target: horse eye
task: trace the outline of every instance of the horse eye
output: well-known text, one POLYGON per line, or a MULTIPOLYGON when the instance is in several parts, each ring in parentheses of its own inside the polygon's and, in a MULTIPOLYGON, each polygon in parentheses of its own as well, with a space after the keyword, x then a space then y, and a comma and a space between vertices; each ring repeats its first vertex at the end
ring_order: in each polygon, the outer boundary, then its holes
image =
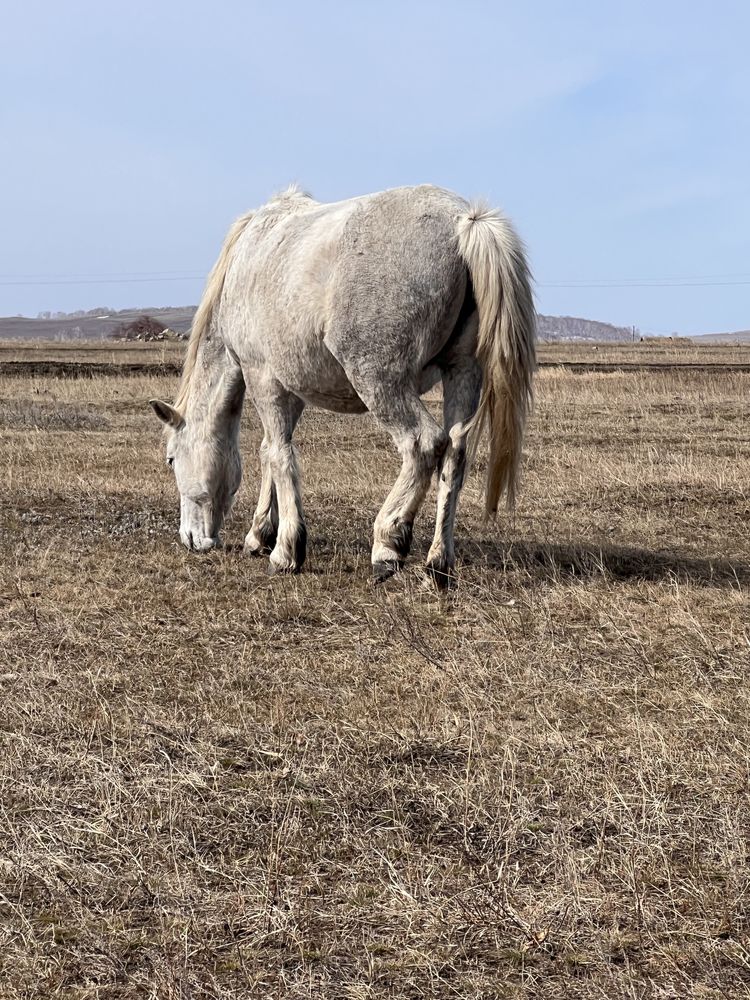
POLYGON ((170 468, 172 468, 174 464, 174 458, 175 457, 171 456, 167 458, 167 463, 170 468))

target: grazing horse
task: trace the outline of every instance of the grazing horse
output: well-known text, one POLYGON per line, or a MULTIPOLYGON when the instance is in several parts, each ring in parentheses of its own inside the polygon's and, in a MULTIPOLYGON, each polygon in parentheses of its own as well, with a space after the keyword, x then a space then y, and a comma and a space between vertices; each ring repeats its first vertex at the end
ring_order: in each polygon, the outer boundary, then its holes
POLYGON ((238 219, 230 229, 194 320, 175 405, 154 399, 150 404, 167 428, 167 460, 174 472, 181 499, 180 538, 187 548, 203 552, 219 545, 219 532, 242 479, 238 439, 243 398, 248 393, 263 424, 260 495, 245 547, 250 554, 270 554, 271 573, 298 573, 305 559, 306 541, 293 432, 306 404, 352 415, 369 411, 392 437, 402 459, 402 470, 375 520, 372 559, 374 579, 382 582, 402 567, 410 547, 413 523, 436 471, 438 482, 436 527, 426 570, 440 587, 451 584, 454 568, 454 522, 468 458, 483 427, 490 437, 485 510, 492 516, 504 492, 511 507, 515 499, 524 427, 531 400, 535 355, 535 314, 523 244, 504 215, 434 186, 396 189, 324 205, 294 187, 238 219), (420 398, 441 379, 443 388, 443 426, 432 417, 420 398))

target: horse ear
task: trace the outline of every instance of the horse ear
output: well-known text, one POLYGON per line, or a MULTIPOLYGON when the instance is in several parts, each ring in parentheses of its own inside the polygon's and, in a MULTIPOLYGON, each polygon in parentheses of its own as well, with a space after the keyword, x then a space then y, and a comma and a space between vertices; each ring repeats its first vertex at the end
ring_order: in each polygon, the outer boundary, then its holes
POLYGON ((157 416, 163 423, 176 429, 183 423, 182 415, 172 406, 168 403, 157 399, 152 399, 149 402, 157 416))

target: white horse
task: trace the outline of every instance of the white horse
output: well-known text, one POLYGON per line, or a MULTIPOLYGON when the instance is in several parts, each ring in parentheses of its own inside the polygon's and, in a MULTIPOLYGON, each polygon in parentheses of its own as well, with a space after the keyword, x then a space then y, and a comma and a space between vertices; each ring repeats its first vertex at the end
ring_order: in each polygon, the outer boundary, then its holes
POLYGON ((511 507, 515 498, 525 420, 530 406, 535 362, 535 314, 524 247, 505 216, 433 186, 396 189, 326 205, 293 188, 239 219, 230 230, 195 317, 176 403, 150 402, 168 430, 167 461, 174 471, 181 498, 180 538, 188 548, 204 552, 219 544, 219 532, 242 479, 238 437, 243 399, 247 391, 263 423, 260 496, 245 547, 250 554, 270 554, 270 573, 298 573, 306 555, 306 537, 292 434, 306 404, 344 413, 370 412, 391 435, 402 457, 402 469, 375 521, 372 561, 375 580, 383 581, 402 567, 410 547, 413 523, 437 469, 438 475, 437 519, 426 570, 438 585, 449 585, 454 573, 454 521, 468 457, 483 426, 490 436, 485 509, 493 515, 504 491, 511 507), (433 419, 420 397, 441 379, 443 386, 443 426, 433 419))

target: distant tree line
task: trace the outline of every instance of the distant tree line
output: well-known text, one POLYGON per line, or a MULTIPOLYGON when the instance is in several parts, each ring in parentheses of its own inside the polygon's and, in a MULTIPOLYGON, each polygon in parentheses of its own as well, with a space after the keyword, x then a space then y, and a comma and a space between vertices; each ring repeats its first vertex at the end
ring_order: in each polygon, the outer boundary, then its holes
POLYGON ((112 314, 113 310, 109 307, 97 307, 86 311, 80 310, 71 312, 57 311, 42 311, 38 313, 36 318, 42 320, 52 320, 71 319, 89 317, 95 317, 106 314, 112 314))

